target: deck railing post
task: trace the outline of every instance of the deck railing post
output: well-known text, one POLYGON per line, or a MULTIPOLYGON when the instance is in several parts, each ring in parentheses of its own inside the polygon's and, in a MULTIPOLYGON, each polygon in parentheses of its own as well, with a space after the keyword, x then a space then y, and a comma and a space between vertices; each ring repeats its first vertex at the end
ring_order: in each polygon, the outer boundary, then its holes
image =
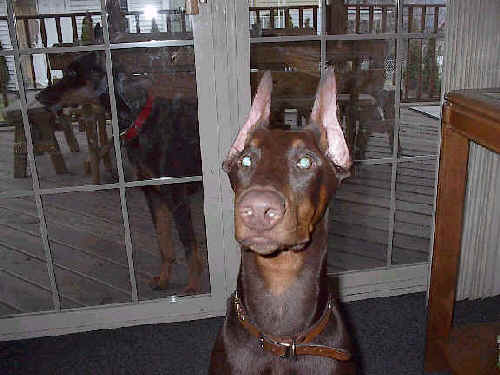
POLYGON ((360 31, 360 6, 358 5, 356 5, 356 11, 355 28, 355 33, 359 33, 360 31))
POLYGON ((313 28, 314 30, 318 30, 318 7, 313 7, 313 28))
POLYGON ((76 43, 78 39, 78 33, 76 17, 77 16, 73 15, 71 17, 72 26, 73 36, 73 43, 76 43))
POLYGON ((424 5, 423 7, 422 5, 421 22, 421 31, 422 33, 425 32, 426 24, 426 11, 427 7, 424 5))
POLYGON ((63 41, 62 34, 61 26, 60 17, 56 16, 58 17, 55 17, 56 30, 57 34, 58 43, 62 46, 63 41))
POLYGON ((387 6, 382 6, 382 23, 381 30, 382 28, 382 33, 386 33, 387 31, 387 6))
POLYGON ((375 6, 371 5, 369 7, 369 33, 373 33, 374 31, 374 7, 375 6))

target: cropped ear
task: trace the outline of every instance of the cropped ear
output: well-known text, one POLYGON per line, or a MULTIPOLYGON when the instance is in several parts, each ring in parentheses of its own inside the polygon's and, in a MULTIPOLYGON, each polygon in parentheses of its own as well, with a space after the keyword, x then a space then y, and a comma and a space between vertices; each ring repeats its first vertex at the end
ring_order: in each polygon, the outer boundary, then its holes
POLYGON ((352 164, 350 153, 337 117, 336 108, 336 81, 333 69, 328 69, 327 73, 321 81, 318 87, 315 101, 310 118, 309 127, 316 128, 320 135, 320 145, 325 154, 337 169, 337 175, 340 179, 349 176, 349 170, 352 164), (347 174, 342 175, 342 172, 347 174))
POLYGON ((258 126, 265 126, 269 125, 271 95, 273 83, 271 73, 270 71, 266 71, 261 79, 255 96, 252 105, 247 121, 244 123, 232 145, 223 165, 224 170, 228 172, 235 156, 242 152, 249 137, 253 130, 258 126))

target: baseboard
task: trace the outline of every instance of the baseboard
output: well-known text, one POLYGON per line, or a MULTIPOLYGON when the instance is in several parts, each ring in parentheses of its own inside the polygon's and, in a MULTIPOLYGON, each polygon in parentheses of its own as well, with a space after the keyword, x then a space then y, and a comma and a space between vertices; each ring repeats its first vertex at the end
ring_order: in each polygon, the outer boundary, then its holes
POLYGON ((169 323, 208 318, 225 315, 225 303, 217 303, 209 295, 199 297, 187 297, 174 302, 167 300, 158 300, 141 302, 136 304, 128 304, 110 305, 70 310, 55 311, 33 314, 17 315, 12 317, 0 319, 0 341, 15 340, 46 336, 55 336, 102 329, 113 329, 146 324, 169 323))
POLYGON ((422 292, 427 291, 429 266, 426 262, 420 264, 373 269, 362 271, 354 271, 332 275, 333 282, 335 283, 339 299, 346 302, 372 298, 396 296, 411 293, 422 292))

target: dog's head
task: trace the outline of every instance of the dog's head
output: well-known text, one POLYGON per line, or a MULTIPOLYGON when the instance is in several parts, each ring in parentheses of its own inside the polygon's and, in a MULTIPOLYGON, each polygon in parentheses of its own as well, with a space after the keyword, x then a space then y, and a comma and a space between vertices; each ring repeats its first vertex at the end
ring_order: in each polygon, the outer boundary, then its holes
POLYGON ((302 130, 293 131, 273 129, 269 125, 272 82, 270 71, 265 73, 260 83, 252 105, 248 119, 241 129, 223 165, 224 170, 228 173, 232 187, 235 193, 235 226, 236 238, 241 245, 263 255, 268 255, 282 249, 301 250, 310 240, 316 224, 321 220, 339 180, 349 175, 349 170, 352 164, 349 151, 336 115, 336 83, 333 71, 329 71, 319 85, 308 125, 302 130))
MULTIPOLYGON (((39 92, 35 98, 49 110, 58 113, 63 107, 75 107, 87 104, 99 105, 110 111, 109 91, 105 65, 105 57, 102 53, 90 52, 80 56, 70 63, 63 71, 63 77, 50 86, 39 92)), ((148 98, 148 91, 152 85, 151 80, 145 76, 125 74, 121 71, 120 66, 114 66, 113 72, 116 103, 118 111, 118 122, 121 130, 128 128, 132 119, 140 113, 148 98)))
POLYGON ((84 104, 103 104, 103 101, 108 101, 108 87, 107 83, 104 56, 97 52, 91 52, 79 57, 70 63, 63 71, 63 78, 40 92, 36 97, 39 102, 47 108, 56 112, 65 107, 72 107, 84 104))

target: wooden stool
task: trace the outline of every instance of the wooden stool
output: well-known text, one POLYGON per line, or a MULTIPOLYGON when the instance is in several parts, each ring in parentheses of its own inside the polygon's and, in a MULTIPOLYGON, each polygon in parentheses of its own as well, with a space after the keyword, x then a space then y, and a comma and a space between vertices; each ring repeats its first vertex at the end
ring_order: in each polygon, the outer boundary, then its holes
POLYGON ((84 166, 86 174, 91 174, 93 184, 100 184, 100 161, 102 160, 105 168, 108 172, 112 173, 112 165, 110 155, 110 150, 113 144, 108 137, 106 129, 106 118, 104 109, 100 106, 89 104, 82 105, 80 120, 81 126, 85 129, 88 145, 89 157, 84 166))
MULTIPOLYGON (((55 135, 55 118, 53 114, 42 108, 29 109, 29 119, 31 126, 34 151, 35 155, 40 155, 46 152, 49 153, 52 163, 57 174, 67 173, 67 168, 55 135)), ((8 122, 15 126, 15 139, 13 147, 14 157, 14 178, 22 178, 27 176, 27 144, 20 110, 16 111, 6 111, 8 122)))

